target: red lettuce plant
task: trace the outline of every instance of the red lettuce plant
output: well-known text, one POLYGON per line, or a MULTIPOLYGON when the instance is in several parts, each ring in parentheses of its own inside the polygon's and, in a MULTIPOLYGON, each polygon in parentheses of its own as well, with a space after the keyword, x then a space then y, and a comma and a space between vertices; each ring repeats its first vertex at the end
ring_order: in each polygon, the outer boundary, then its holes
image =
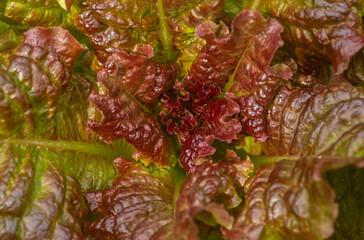
POLYGON ((333 1, 323 0, 307 1, 279 0, 275 1, 215 0, 202 1, 148 0, 46 0, 5 0, 0 3, 0 239, 148 239, 161 240, 228 239, 232 240, 285 239, 364 239, 364 105, 363 2, 344 0, 333 1))

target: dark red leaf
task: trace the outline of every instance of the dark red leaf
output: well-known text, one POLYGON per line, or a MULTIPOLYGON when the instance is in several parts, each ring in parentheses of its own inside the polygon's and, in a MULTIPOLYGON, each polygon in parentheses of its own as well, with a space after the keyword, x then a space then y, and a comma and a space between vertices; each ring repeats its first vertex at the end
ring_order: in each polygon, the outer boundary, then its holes
POLYGON ((195 172, 189 176, 180 189, 180 196, 176 204, 174 230, 178 240, 199 240, 198 236, 199 230, 195 223, 196 219, 211 225, 218 224, 222 227, 229 229, 233 226, 234 217, 229 214, 228 210, 235 208, 241 204, 243 200, 240 190, 245 183, 249 175, 253 170, 253 166, 249 159, 234 163, 222 162, 215 163, 207 162, 197 168, 195 172))
MULTIPOLYGON (((142 96, 149 96, 145 99, 150 99, 156 95, 155 89, 148 89, 153 92, 149 95, 149 92, 145 89, 149 87, 142 80, 131 82, 128 77, 133 73, 141 73, 138 68, 134 68, 131 72, 124 72, 123 65, 119 66, 116 60, 120 60, 126 54, 118 53, 111 57, 107 68, 101 70, 98 74, 98 80, 106 87, 107 91, 104 95, 98 94, 94 92, 90 95, 89 99, 102 113, 104 117, 102 121, 98 121, 90 119, 88 122, 88 128, 98 134, 101 139, 110 144, 113 138, 124 138, 135 147, 134 157, 149 163, 154 161, 157 165, 168 166, 168 159, 170 155, 170 144, 168 140, 161 129, 159 124, 150 113, 146 113, 129 90, 132 90, 135 94, 138 93, 138 87, 144 87, 144 90, 139 92, 142 96), (137 84, 136 88, 132 83, 137 84), (127 87, 123 85, 127 83, 127 87)), ((145 56, 139 57, 133 55, 135 58, 145 60, 145 56)), ((157 63, 151 63, 156 67, 157 63)), ((152 73, 155 68, 151 67, 152 73)))
POLYGON ((116 92, 121 90, 117 87, 122 85, 130 94, 134 96, 140 101, 145 104, 149 104, 161 94, 172 86, 176 79, 178 72, 178 65, 174 63, 161 64, 150 59, 153 55, 153 48, 149 45, 145 45, 137 50, 139 54, 128 53, 121 51, 112 55, 105 64, 107 71, 104 71, 103 74, 115 73, 113 80, 103 81, 107 88, 116 92), (114 85, 114 81, 121 82, 114 85))
POLYGON ((211 144, 214 139, 218 139, 222 141, 231 142, 232 140, 237 138, 237 134, 241 131, 241 125, 236 115, 240 112, 240 108, 238 104, 227 97, 225 100, 221 99, 217 99, 209 103, 204 110, 203 119, 203 123, 201 127, 195 131, 193 135, 185 140, 181 149, 180 162, 187 172, 193 172, 198 164, 196 163, 199 157, 211 155, 216 151, 211 145, 211 144))
POLYGON ((311 70, 328 63, 333 64, 335 73, 340 74, 348 67, 350 57, 352 56, 364 46, 364 33, 361 24, 361 20, 359 12, 361 8, 357 1, 337 0, 338 1, 323 0, 309 1, 273 0, 268 2, 267 7, 268 12, 279 19, 285 28, 284 35, 286 42, 293 45, 295 53, 298 58, 298 64, 308 70, 311 70))
POLYGON ((87 239, 147 239, 162 240, 171 239, 173 235, 173 212, 171 207, 173 203, 174 189, 174 183, 168 172, 157 170, 153 173, 132 161, 121 158, 118 158, 113 162, 119 173, 118 177, 113 180, 111 188, 99 191, 87 192, 86 197, 89 203, 90 209, 101 217, 98 221, 85 223, 85 232, 87 239))

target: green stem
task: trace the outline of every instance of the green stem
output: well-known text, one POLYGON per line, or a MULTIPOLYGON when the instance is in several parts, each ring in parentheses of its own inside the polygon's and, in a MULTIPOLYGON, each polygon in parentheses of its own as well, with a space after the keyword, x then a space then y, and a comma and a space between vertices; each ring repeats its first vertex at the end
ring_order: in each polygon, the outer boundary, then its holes
MULTIPOLYGON (((238 64, 236 66, 232 75, 230 76, 228 81, 225 86, 223 90, 223 93, 229 92, 234 83, 235 77, 237 73, 237 72, 242 60, 245 56, 246 52, 248 48, 246 47, 242 55, 239 60, 238 64)), ((252 40, 250 40, 247 45, 248 46, 250 45, 251 41, 252 40)))
POLYGON ((260 10, 262 4, 262 0, 251 0, 249 5, 248 8, 248 9, 258 11, 260 10))
POLYGON ((180 191, 180 189, 182 185, 186 179, 187 178, 185 170, 179 166, 178 162, 176 165, 170 168, 170 174, 173 178, 175 183, 175 189, 173 205, 175 205, 178 199, 180 191))
POLYGON ((243 58, 241 58, 238 63, 237 66, 234 71, 232 75, 231 74, 228 81, 225 85, 223 91, 223 93, 225 93, 229 92, 234 83, 235 75, 236 77, 237 69, 238 69, 241 62, 241 59, 243 58))
POLYGON ((255 167, 258 167, 265 164, 273 163, 278 162, 282 160, 287 160, 296 161, 302 157, 303 156, 250 156, 250 158, 253 163, 255 167))
POLYGON ((244 4, 237 0, 232 0, 236 5, 242 9, 244 8, 244 4))
POLYGON ((125 87, 124 89, 129 96, 142 108, 144 112, 146 112, 150 114, 152 114, 152 112, 144 105, 137 99, 136 98, 136 97, 129 92, 125 87))
POLYGON ((163 4, 163 0, 158 0, 158 15, 160 27, 160 33, 161 39, 164 49, 164 56, 168 61, 172 61, 176 60, 175 51, 174 53, 172 42, 172 37, 169 32, 169 30, 165 16, 163 4))
POLYGON ((67 150, 86 153, 101 156, 115 158, 121 156, 126 157, 124 158, 132 159, 132 155, 133 149, 129 150, 117 148, 110 146, 100 144, 92 143, 81 142, 58 140, 50 140, 28 139, 5 139, 0 140, 0 144, 6 144, 4 143, 20 145, 21 144, 41 147, 55 149, 63 150, 67 150))

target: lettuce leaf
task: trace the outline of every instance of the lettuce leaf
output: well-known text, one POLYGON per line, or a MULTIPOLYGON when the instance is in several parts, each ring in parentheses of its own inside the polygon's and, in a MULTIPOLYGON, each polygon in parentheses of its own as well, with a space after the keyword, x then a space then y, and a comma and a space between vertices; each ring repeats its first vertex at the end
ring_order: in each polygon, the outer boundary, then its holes
POLYGON ((23 26, 27 27, 44 26, 42 27, 51 26, 59 26, 68 29, 74 29, 74 25, 71 18, 66 10, 62 8, 59 4, 57 0, 40 1, 34 0, 27 0, 23 1, 19 0, 3 0, 0 5, 0 20, 6 23, 17 26, 23 25, 23 26))
POLYGON ((86 195, 91 211, 100 216, 99 220, 85 223, 85 234, 88 239, 98 239, 102 238, 109 239, 172 239, 173 220, 173 200, 175 188, 175 184, 168 171, 156 169, 150 171, 134 162, 123 158, 118 158, 113 162, 119 173, 118 177, 113 180, 111 188, 100 191, 88 191, 86 195))
POLYGON ((83 235, 82 228, 82 222, 86 219, 88 211, 84 199, 80 198, 81 190, 79 183, 75 178, 73 174, 63 168, 62 160, 59 155, 45 150, 39 150, 32 146, 22 146, 10 144, 3 144, 0 149, 0 227, 0 237, 3 239, 33 239, 37 238, 48 239, 81 239, 83 235))
POLYGON ((103 114, 103 119, 100 121, 93 119, 89 119, 88 124, 89 130, 95 132, 104 141, 110 144, 114 138, 124 138, 135 147, 134 158, 149 163, 153 162, 160 166, 168 166, 169 158, 171 154, 171 145, 170 141, 161 129, 159 124, 154 118, 150 111, 143 105, 139 101, 147 103, 157 97, 164 87, 168 85, 175 75, 175 70, 172 65, 165 65, 148 60, 146 56, 136 55, 129 55, 124 52, 114 54, 110 57, 107 63, 107 67, 98 72, 98 80, 106 87, 106 94, 99 94, 92 92, 89 98, 90 102, 96 106, 103 114), (139 64, 135 67, 131 61, 136 62, 139 60, 139 64))
POLYGON ((135 1, 112 1, 80 0, 75 3, 72 13, 75 24, 80 30, 88 35, 93 45, 98 60, 103 63, 115 52, 121 50, 128 51, 132 51, 137 44, 149 44, 154 48, 156 55, 163 60, 176 60, 175 51, 177 51, 179 56, 177 58, 184 62, 188 65, 188 61, 192 61, 199 50, 202 43, 194 37, 194 28, 203 21, 216 18, 222 11, 224 1, 220 0, 204 1, 199 0, 189 1, 176 1, 172 0, 166 1, 145 1, 141 0, 135 1))
POLYGON ((199 229, 195 221, 205 224, 219 224, 226 227, 232 227, 233 219, 227 210, 236 208, 242 201, 239 191, 248 177, 249 173, 253 170, 253 166, 249 159, 239 162, 221 162, 217 163, 207 162, 199 167, 195 172, 189 176, 180 188, 172 171, 161 169, 145 168, 132 161, 121 158, 117 158, 114 163, 120 174, 113 181, 111 188, 100 191, 87 191, 87 197, 91 210, 100 217, 98 220, 86 222, 85 227, 86 236, 90 239, 97 239, 101 238, 110 239, 198 239, 199 229), (176 190, 178 199, 174 198, 176 190), (180 193, 178 198, 178 189, 180 193))
POLYGON ((199 231, 198 227, 194 223, 197 219, 209 226, 219 225, 221 227, 228 229, 232 228, 234 219, 231 215, 231 211, 239 206, 243 201, 241 189, 244 184, 253 170, 253 166, 249 158, 242 161, 236 155, 230 156, 227 153, 227 158, 223 161, 216 163, 206 162, 202 165, 198 167, 194 173, 189 175, 185 182, 180 189, 180 195, 176 204, 175 217, 175 233, 178 239, 198 239, 197 235, 199 231))
POLYGON ((107 74, 105 69, 100 75, 101 81, 111 89, 112 87, 114 92, 118 91, 118 82, 132 95, 142 103, 147 104, 151 103, 154 99, 158 98, 161 94, 171 87, 178 75, 179 65, 176 63, 169 62, 164 64, 151 60, 154 55, 153 48, 149 45, 145 45, 142 47, 137 48, 137 53, 128 53, 124 51, 121 51, 112 55, 105 64, 108 73, 107 74), (115 79, 106 81, 102 78, 111 71, 115 71, 115 79))
POLYGON ((315 89, 309 89, 291 88, 283 87, 277 96, 267 115, 268 129, 271 136, 263 145, 263 151, 270 155, 310 155, 343 156, 360 157, 364 156, 362 151, 363 143, 361 125, 364 121, 361 110, 363 94, 363 89, 356 88, 347 83, 339 83, 328 86, 315 89))
POLYGON ((363 51, 359 51, 355 56, 351 58, 349 67, 345 73, 345 75, 349 81, 353 84, 357 86, 363 87, 364 79, 364 72, 363 51))
POLYGON ((334 221, 338 214, 338 207, 335 201, 335 192, 323 178, 323 174, 328 171, 341 168, 349 164, 355 164, 358 168, 363 167, 363 158, 317 157, 319 158, 304 157, 297 161, 285 160, 282 156, 282 160, 276 163, 267 164, 259 168, 253 177, 248 180, 244 187, 245 199, 244 205, 235 220, 234 227, 230 230, 223 230, 223 234, 229 239, 324 239, 330 237, 334 232, 334 221))
POLYGON ((240 13, 233 21, 231 25, 231 33, 224 24, 219 26, 210 21, 199 25, 196 31, 196 35, 205 39, 207 43, 201 50, 192 65, 189 75, 180 82, 175 83, 174 89, 164 95, 162 102, 164 112, 161 114, 163 123, 167 124, 167 131, 171 134, 176 133, 180 135, 182 145, 180 160, 182 165, 188 172, 193 171, 195 166, 193 162, 201 156, 211 155, 216 151, 211 146, 212 140, 217 139, 228 142, 238 138, 237 134, 248 134, 254 137, 258 141, 264 141, 270 136, 267 132, 265 115, 281 83, 292 76, 291 69, 282 63, 269 68, 276 49, 284 44, 280 36, 283 29, 276 20, 263 18, 258 12, 246 10, 240 13), (226 93, 223 101, 214 98, 222 92, 226 93))
POLYGON ((131 156, 132 148, 125 143, 116 143, 121 149, 106 146, 94 136, 86 133, 87 126, 88 96, 94 87, 92 73, 71 73, 77 58, 84 49, 67 31, 60 28, 34 28, 24 33, 24 41, 15 49, 2 53, 0 59, 0 156, 0 239, 32 239, 36 238, 53 239, 79 239, 83 237, 83 224, 89 212, 81 193, 86 189, 104 188, 116 176, 111 161, 117 156, 131 156))
POLYGON ((214 154, 216 149, 211 146, 213 140, 217 139, 231 143, 232 140, 237 138, 237 134, 241 131, 242 127, 238 120, 234 116, 239 113, 240 109, 238 104, 230 99, 227 98, 226 100, 216 99, 206 106, 204 117, 204 125, 195 131, 193 135, 185 140, 181 149, 180 162, 187 172, 191 172, 195 171, 196 167, 199 163, 199 158, 202 157, 214 154))
POLYGON ((361 5, 360 1, 348 1, 344 0, 336 1, 326 1, 328 0, 312 1, 273 0, 268 2, 267 7, 267 12, 278 18, 285 28, 284 34, 284 38, 287 43, 291 44, 298 61, 298 64, 309 71, 325 64, 332 63, 335 74, 339 74, 347 69, 350 57, 351 57, 364 46, 364 33, 361 24, 361 20, 360 13, 361 5))
POLYGON ((11 29, 2 34, 0 37, 0 52, 2 52, 10 50, 18 46, 23 39, 19 36, 11 29))
POLYGON ((304 1, 218 0, 158 0, 152 1, 74 0, 6 0, 0 2, 0 239, 266 239, 363 239, 364 225, 364 184, 363 91, 362 87, 364 34, 362 25, 363 1, 329 0, 304 1))

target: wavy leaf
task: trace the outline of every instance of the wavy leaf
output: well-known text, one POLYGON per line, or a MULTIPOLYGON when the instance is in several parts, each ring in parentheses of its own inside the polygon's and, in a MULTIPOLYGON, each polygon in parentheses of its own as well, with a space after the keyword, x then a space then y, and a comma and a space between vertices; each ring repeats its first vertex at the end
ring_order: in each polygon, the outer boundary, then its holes
MULTIPOLYGON (((122 84, 125 89, 138 100, 145 104, 149 104, 161 94, 171 87, 177 77, 179 68, 178 64, 170 62, 164 64, 156 62, 150 59, 154 55, 153 48, 149 45, 145 45, 137 49, 137 53, 128 53, 121 51, 112 55, 105 64, 108 72, 115 71, 115 79, 106 81, 102 80, 105 85, 106 83, 108 89, 113 88, 114 93, 115 92, 119 91, 118 85, 122 84)), ((102 74, 106 74, 105 69, 102 74)))
POLYGON ((361 19, 358 11, 360 11, 360 3, 357 1, 346 1, 348 0, 332 1, 323 0, 315 1, 308 1, 274 0, 267 3, 267 11, 271 14, 279 19, 285 28, 284 35, 284 39, 291 44, 298 59, 298 64, 309 71, 325 64, 330 63, 333 65, 335 73, 340 74, 348 67, 350 57, 351 57, 364 46, 364 33, 361 24, 361 19))
POLYGON ((361 137, 362 133, 362 125, 364 121, 362 108, 363 96, 363 90, 355 87, 347 83, 336 84, 316 89, 282 88, 271 107, 267 116, 268 129, 271 136, 264 144, 263 150, 269 155, 315 155, 338 156, 346 156, 359 157, 363 156, 362 149, 364 142, 361 137))
POLYGON ((237 134, 241 131, 242 127, 236 116, 240 111, 239 105, 235 102, 228 98, 225 100, 217 99, 209 103, 204 110, 204 119, 203 126, 196 130, 193 135, 185 140, 181 149, 180 162, 187 172, 193 172, 198 164, 200 156, 202 157, 214 154, 215 150, 211 145, 213 140, 216 139, 230 143, 232 140, 237 138, 237 134))
MULTIPOLYGON (((249 159, 235 163, 222 162, 216 163, 208 162, 198 167, 197 171, 188 177, 179 190, 180 194, 178 201, 174 202, 175 191, 178 190, 174 175, 164 169, 147 169, 130 160, 119 158, 113 161, 120 174, 113 181, 111 188, 100 191, 91 191, 86 194, 91 210, 101 218, 93 222, 86 222, 85 231, 88 239, 97 239, 102 238, 111 239, 199 239, 199 229, 195 221, 211 224, 219 224, 226 227, 232 226, 233 220, 228 211, 237 207, 242 201, 239 191, 248 177, 249 173, 253 170, 253 166, 249 159)), ((241 160, 235 156, 234 160, 241 160)))
POLYGON ((164 65, 153 62, 147 63, 146 67, 151 71, 152 76, 144 75, 144 71, 126 62, 124 57, 132 56, 134 60, 139 59, 145 60, 145 56, 131 55, 126 55, 126 53, 117 53, 109 58, 108 67, 103 69, 98 73, 98 80, 105 86, 107 90, 106 94, 98 94, 93 91, 88 99, 103 113, 103 119, 100 121, 89 118, 88 125, 89 130, 94 132, 104 141, 110 144, 113 139, 124 138, 135 147, 134 158, 147 162, 148 164, 153 162, 160 166, 168 166, 168 160, 171 154, 170 143, 168 139, 161 129, 159 124, 154 118, 147 108, 139 102, 137 98, 144 102, 148 102, 153 99, 159 90, 153 87, 154 84, 168 84, 169 78, 169 74, 173 76, 164 65), (138 83, 133 76, 143 75, 138 83), (155 79, 153 73, 158 74, 159 79, 155 79), (146 80, 152 81, 152 83, 146 82, 146 80))
POLYGON ((8 21, 6 22, 11 22, 11 25, 22 25, 30 27, 41 26, 45 27, 48 26, 59 26, 68 29, 74 28, 74 25, 71 19, 66 10, 62 9, 57 0, 38 1, 36 0, 3 0, 0 5, 0 9, 1 15, 8 21))
POLYGON ((237 162, 223 162, 215 163, 207 162, 197 168, 195 172, 189 176, 180 189, 180 195, 176 204, 175 217, 175 233, 178 239, 198 239, 199 230, 195 223, 195 218, 210 226, 220 225, 220 226, 228 229, 232 228, 234 219, 229 210, 236 208, 242 203, 243 199, 241 195, 241 188, 245 183, 253 169, 253 165, 248 158, 240 162, 240 157, 237 162))
POLYGON ((85 223, 85 232, 88 239, 156 239, 173 239, 173 212, 174 182, 167 171, 159 169, 150 172, 145 168, 132 161, 121 158, 117 158, 114 162, 119 174, 113 181, 110 189, 106 189, 102 191, 88 191, 86 197, 92 211, 100 216, 99 220, 85 223))
POLYGON ((364 160, 356 158, 324 157, 315 158, 305 157, 297 161, 284 160, 283 156, 282 160, 277 163, 268 164, 261 167, 248 181, 244 186, 245 198, 245 203, 235 220, 234 226, 232 230, 224 229, 223 234, 229 239, 262 239, 274 236, 274 239, 324 239, 330 237, 334 232, 334 221, 338 214, 338 207, 335 201, 335 192, 326 181, 322 177, 324 173, 330 170, 339 169, 350 164, 355 164, 358 168, 363 167, 364 160))
POLYGON ((193 170, 195 166, 194 162, 199 157, 213 154, 216 150, 210 146, 214 139, 230 142, 238 138, 238 134, 248 134, 254 137, 258 141, 264 141, 270 136, 267 132, 265 115, 283 79, 289 79, 292 75, 291 69, 283 64, 277 64, 271 68, 270 64, 276 49, 284 44, 280 36, 283 29, 275 19, 265 19, 256 11, 244 10, 232 22, 230 34, 224 25, 219 26, 210 21, 199 25, 196 31, 196 35, 205 39, 207 43, 202 49, 193 63, 189 75, 180 82, 175 83, 174 89, 164 95, 162 102, 162 122, 166 124, 168 133, 178 133, 183 145, 180 158, 182 166, 189 172, 193 170), (223 85, 226 93, 224 102, 214 98, 221 94, 223 85))
POLYGON ((77 3, 77 11, 73 12, 73 16, 75 23, 78 28, 89 36, 94 48, 99 61, 103 63, 114 53, 120 50, 131 51, 138 44, 147 44, 152 45, 156 52, 157 57, 162 55, 169 60, 175 60, 167 56, 167 51, 171 55, 175 48, 180 52, 178 58, 187 64, 192 60, 199 50, 202 43, 195 38, 193 34, 195 27, 204 20, 212 19, 218 16, 222 10, 223 6, 223 1, 219 0, 207 1, 209 2, 199 0, 191 1, 174 1, 170 0, 162 1, 122 1, 124 2, 110 0, 106 1, 84 0, 77 3))
POLYGON ((116 176, 111 161, 118 156, 131 156, 132 147, 122 143, 115 143, 120 149, 106 146, 94 135, 86 134, 89 106, 87 98, 94 86, 92 73, 72 73, 72 68, 77 58, 84 49, 67 31, 60 28, 35 28, 24 33, 24 41, 16 48, 0 55, 0 188, 0 239, 83 239, 82 223, 86 219, 88 211, 81 192, 87 189, 103 188, 116 176))
MULTIPOLYGON (((262 148, 266 155, 271 155, 252 158, 255 163, 262 164, 268 160, 274 161, 286 158, 296 159, 303 155, 310 156, 317 156, 316 164, 325 164, 326 159, 335 159, 339 163, 345 163, 348 157, 362 158, 364 142, 362 137, 363 113, 362 109, 363 93, 362 88, 356 88, 345 82, 324 86, 319 86, 314 89, 307 88, 305 89, 289 87, 283 87, 276 98, 267 115, 268 129, 271 136, 266 142, 262 144, 262 148)), ((312 230, 311 232, 325 235, 310 236, 307 229, 307 238, 321 239, 334 233, 330 239, 340 239, 344 236, 356 239, 361 239, 361 226, 363 211, 360 207, 360 193, 363 189, 357 180, 362 173, 362 169, 346 168, 327 173, 325 177, 335 190, 336 194, 335 202, 339 205, 338 212, 331 221, 327 221, 330 225, 327 231, 312 230), (357 187, 353 187, 352 183, 357 183, 357 187), (332 224, 336 216, 335 225, 332 224), (352 173, 347 175, 348 171, 352 173)), ((267 235, 276 228, 272 226, 267 231, 267 235)), ((307 219, 314 218, 308 216, 307 219)), ((297 219, 297 223, 302 222, 297 219)))
POLYGON ((0 151, 0 239, 7 239, 82 239, 83 235, 82 227, 82 223, 86 218, 88 210, 83 198, 81 196, 81 191, 79 183, 74 177, 72 173, 63 168, 62 161, 58 154, 44 150, 38 150, 33 147, 3 144, 0 151))

